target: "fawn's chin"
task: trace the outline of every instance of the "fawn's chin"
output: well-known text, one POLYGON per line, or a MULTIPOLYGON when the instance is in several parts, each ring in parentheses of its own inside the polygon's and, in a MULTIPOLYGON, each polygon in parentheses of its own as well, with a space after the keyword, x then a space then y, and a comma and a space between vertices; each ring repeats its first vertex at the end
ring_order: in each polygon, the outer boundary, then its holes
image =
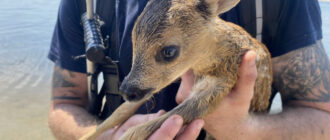
POLYGON ((138 102, 142 100, 147 100, 151 97, 153 96, 153 92, 151 92, 151 89, 150 91, 144 94, 131 95, 129 96, 124 94, 123 97, 125 101, 132 102, 138 102))

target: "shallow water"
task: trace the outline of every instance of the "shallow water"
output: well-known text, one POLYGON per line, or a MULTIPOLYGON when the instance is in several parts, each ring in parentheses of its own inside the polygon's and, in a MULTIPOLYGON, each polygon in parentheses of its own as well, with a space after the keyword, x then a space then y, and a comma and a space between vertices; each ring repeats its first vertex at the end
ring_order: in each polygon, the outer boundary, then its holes
MULTIPOLYGON (((50 41, 56 17, 59 0, 0 0, 0 95, 1 93, 0 102, 0 140, 18 140, 22 139, 26 140, 53 139, 47 125, 47 114, 49 103, 50 93, 49 89, 50 81, 50 77, 53 65, 46 57, 49 49, 50 41)), ((321 2, 323 18, 324 40, 325 47, 330 57, 330 3, 321 2)))
POLYGON ((324 46, 328 55, 329 58, 330 56, 330 2, 320 2, 322 15, 323 25, 323 40, 324 46))
POLYGON ((45 1, 47 0, 0 0, 0 95, 1 93, 0 102, 0 140, 36 140, 53 139, 47 125, 47 113, 49 104, 50 94, 49 88, 50 82, 50 77, 53 64, 46 59, 48 49, 49 49, 50 40, 55 22, 59 0, 45 1))

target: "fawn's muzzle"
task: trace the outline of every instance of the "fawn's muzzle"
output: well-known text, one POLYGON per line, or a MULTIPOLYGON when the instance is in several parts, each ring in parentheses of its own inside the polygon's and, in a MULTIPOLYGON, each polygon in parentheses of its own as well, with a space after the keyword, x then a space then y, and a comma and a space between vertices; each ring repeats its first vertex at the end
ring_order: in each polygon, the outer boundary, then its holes
POLYGON ((136 86, 129 84, 124 82, 120 87, 120 91, 124 94, 121 96, 123 96, 125 100, 132 101, 138 101, 144 98, 147 94, 152 94, 150 93, 154 90, 150 88, 151 89, 141 89, 136 86))

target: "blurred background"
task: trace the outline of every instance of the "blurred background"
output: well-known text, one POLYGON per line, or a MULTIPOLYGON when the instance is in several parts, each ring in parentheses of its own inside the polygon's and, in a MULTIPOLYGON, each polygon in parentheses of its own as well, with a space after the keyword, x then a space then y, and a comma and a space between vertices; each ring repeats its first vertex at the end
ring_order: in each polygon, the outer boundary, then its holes
MULTIPOLYGON (((54 139, 49 131, 47 121, 47 116, 50 99, 50 82, 53 65, 47 58, 51 38, 57 15, 58 7, 60 0, 0 0, 0 96, 0 140, 50 140, 54 139)), ((320 2, 322 11, 323 23, 323 33, 324 37, 323 42, 327 51, 328 56, 330 56, 330 2, 320 2)), ((275 110, 279 109, 280 104, 278 101, 275 105, 275 110)))

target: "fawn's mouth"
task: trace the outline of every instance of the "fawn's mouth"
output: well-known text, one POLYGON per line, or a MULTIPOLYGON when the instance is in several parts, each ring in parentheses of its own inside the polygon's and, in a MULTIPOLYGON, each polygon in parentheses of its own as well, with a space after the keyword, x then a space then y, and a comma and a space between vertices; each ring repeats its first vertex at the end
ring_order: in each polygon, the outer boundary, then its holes
POLYGON ((127 101, 134 102, 139 101, 144 98, 153 93, 154 89, 153 88, 143 89, 138 88, 133 86, 128 86, 122 85, 120 88, 120 90, 122 93, 123 98, 127 101))

